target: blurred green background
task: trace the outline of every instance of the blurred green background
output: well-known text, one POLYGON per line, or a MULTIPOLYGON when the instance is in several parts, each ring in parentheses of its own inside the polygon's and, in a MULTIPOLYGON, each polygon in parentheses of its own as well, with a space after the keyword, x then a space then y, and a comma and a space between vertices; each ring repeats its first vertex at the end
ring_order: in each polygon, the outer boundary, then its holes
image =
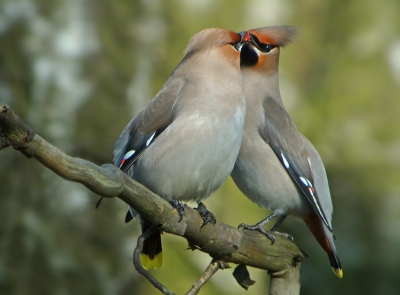
MULTIPOLYGON (((84 0, 1 0, 0 5, 0 101, 8 104, 45 139, 69 154, 87 159, 99 164, 111 162, 114 143, 129 120, 143 108, 162 86, 181 59, 188 39, 200 30, 211 27, 220 27, 238 31, 269 25, 285 24, 299 26, 301 33, 297 42, 282 50, 280 71, 281 91, 285 105, 300 130, 314 143, 325 163, 335 208, 333 224, 337 239, 336 243, 344 270, 344 278, 340 280, 333 275, 327 257, 302 222, 289 218, 281 229, 293 235, 298 246, 310 256, 302 263, 302 294, 400 294, 400 246, 400 0, 367 1, 267 0, 238 1, 184 0, 167 1, 157 0, 128 1, 84 0)), ((134 270, 131 260, 139 229, 138 220, 126 225, 123 221, 127 206, 117 199, 105 200, 98 210, 93 209, 98 198, 82 186, 59 178, 40 164, 9 148, 0 152, 0 294, 160 294, 134 270)), ((177 294, 185 293, 210 262, 210 257, 198 251, 187 251, 185 239, 163 234, 165 265, 152 273, 177 294)), ((227 183, 205 203, 221 222, 236 226, 242 222, 253 224, 269 214, 246 199, 228 178, 227 183)), ((250 269, 251 277, 258 282, 246 292, 237 285, 229 270, 219 271, 199 294, 266 294, 268 286, 268 275, 264 270, 250 269)))

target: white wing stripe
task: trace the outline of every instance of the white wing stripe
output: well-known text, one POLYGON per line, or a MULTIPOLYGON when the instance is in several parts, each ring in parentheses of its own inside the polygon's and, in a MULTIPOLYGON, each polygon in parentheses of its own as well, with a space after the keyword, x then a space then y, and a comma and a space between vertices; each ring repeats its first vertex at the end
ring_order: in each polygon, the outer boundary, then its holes
POLYGON ((131 157, 131 156, 135 154, 136 151, 135 150, 131 150, 125 154, 123 158, 125 160, 126 160, 131 157))
POLYGON ((284 164, 287 169, 290 167, 290 166, 283 153, 281 151, 281 156, 284 164))
POLYGON ((148 139, 146 143, 146 147, 148 147, 153 139, 155 135, 155 131, 149 139, 148 139))

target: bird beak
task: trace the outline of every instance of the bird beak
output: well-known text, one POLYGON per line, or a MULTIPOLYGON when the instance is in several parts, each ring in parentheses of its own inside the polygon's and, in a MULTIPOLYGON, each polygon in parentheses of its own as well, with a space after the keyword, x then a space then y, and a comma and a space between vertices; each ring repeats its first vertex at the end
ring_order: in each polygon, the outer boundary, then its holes
POLYGON ((241 39, 241 40, 238 44, 238 49, 236 50, 240 50, 242 47, 244 43, 249 43, 256 47, 257 48, 259 48, 258 44, 255 41, 251 34, 246 31, 244 31, 237 33, 240 35, 241 39))
POLYGON ((247 42, 252 42, 252 40, 251 35, 247 32, 240 32, 242 33, 241 36, 241 41, 242 43, 247 42))
POLYGON ((243 37, 248 33, 245 31, 240 32, 236 33, 240 36, 240 41, 237 43, 236 43, 233 45, 235 49, 239 51, 241 48, 243 44, 243 37))
POLYGON ((241 39, 241 42, 243 42, 243 37, 245 36, 246 32, 244 31, 240 32, 238 32, 239 35, 241 39))
POLYGON ((242 36, 241 41, 242 45, 244 43, 249 43, 253 45, 254 46, 259 49, 259 45, 256 40, 255 40, 253 35, 247 32, 245 32, 242 36))
POLYGON ((246 32, 243 31, 241 32, 236 33, 240 36, 240 41, 236 43, 230 44, 238 51, 239 51, 242 45, 242 39, 244 35, 246 32))

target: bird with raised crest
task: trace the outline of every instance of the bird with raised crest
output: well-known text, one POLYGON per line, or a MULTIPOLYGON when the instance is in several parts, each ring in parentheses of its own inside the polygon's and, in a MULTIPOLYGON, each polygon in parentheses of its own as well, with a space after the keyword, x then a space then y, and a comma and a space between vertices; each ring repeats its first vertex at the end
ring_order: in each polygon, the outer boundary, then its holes
POLYGON ((273 243, 275 238, 273 233, 289 214, 303 219, 316 239, 328 255, 334 273, 339 277, 344 276, 334 242, 334 237, 331 224, 333 207, 326 173, 322 160, 314 147, 297 128, 284 107, 280 94, 278 75, 280 48, 290 43, 297 34, 296 28, 289 26, 276 26, 253 29, 242 33, 242 44, 240 48, 242 83, 246 99, 246 115, 242 143, 238 157, 231 175, 234 181, 241 191, 252 201, 262 207, 272 211, 270 216, 253 226, 242 224, 238 226, 245 229, 258 230, 266 235, 273 243), (265 224, 276 217, 280 217, 270 231, 264 229, 265 224))
MULTIPOLYGON (((239 53, 238 48, 241 36, 234 32, 222 29, 205 29, 191 38, 185 52, 185 56, 161 89, 149 104, 126 126, 116 143, 114 153, 114 163, 131 177, 171 203, 178 210, 181 220, 184 215, 184 207, 179 201, 195 201, 199 204, 197 209, 204 220, 203 225, 209 222, 215 223, 215 218, 201 202, 221 186, 232 170, 240 148, 245 117, 245 100, 241 82, 239 53)), ((160 268, 162 261, 161 232, 157 232, 145 241, 142 257, 142 263, 145 268, 160 268)), ((137 214, 131 207, 126 218, 126 223, 137 214)), ((146 231, 150 224, 142 219, 142 231, 146 231)))

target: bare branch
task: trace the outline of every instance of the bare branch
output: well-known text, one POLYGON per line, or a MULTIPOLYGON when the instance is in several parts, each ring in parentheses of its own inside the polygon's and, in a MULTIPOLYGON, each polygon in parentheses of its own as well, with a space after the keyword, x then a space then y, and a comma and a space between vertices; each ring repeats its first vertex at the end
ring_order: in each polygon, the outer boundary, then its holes
POLYGON ((193 295, 198 294, 198 293, 203 285, 220 269, 224 269, 229 268, 229 264, 213 259, 207 268, 203 273, 199 279, 193 284, 191 288, 186 294, 187 295, 193 295))
POLYGON ((217 221, 216 224, 208 224, 201 228, 202 220, 198 212, 185 205, 185 215, 180 223, 177 211, 173 209, 169 203, 129 177, 113 165, 109 164, 98 166, 88 161, 66 155, 62 151, 51 145, 38 135, 32 136, 33 130, 24 124, 14 113, 10 107, 0 105, 0 128, 11 145, 26 155, 34 157, 45 166, 63 178, 83 184, 98 195, 109 198, 117 197, 135 209, 145 219, 166 232, 186 238, 191 246, 209 254, 213 258, 222 261, 245 265, 267 270, 272 274, 297 269, 304 255, 295 244, 280 235, 276 235, 276 241, 273 246, 266 237, 257 231, 239 230, 217 221))

